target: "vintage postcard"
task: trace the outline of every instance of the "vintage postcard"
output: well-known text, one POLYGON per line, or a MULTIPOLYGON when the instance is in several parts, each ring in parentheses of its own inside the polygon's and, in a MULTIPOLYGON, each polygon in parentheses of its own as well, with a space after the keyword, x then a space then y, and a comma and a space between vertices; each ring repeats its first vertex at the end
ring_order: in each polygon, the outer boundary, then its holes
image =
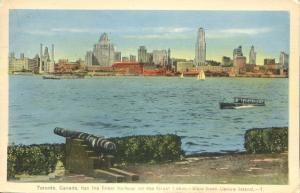
POLYGON ((1 113, 1 154, 5 155, 2 160, 0 191, 9 192, 196 192, 299 192, 299 4, 295 1, 285 1, 273 3, 269 0, 248 2, 248 7, 235 0, 225 1, 208 1, 175 2, 89 1, 30 1, 1 1, 1 23, 3 31, 1 47, 1 113))

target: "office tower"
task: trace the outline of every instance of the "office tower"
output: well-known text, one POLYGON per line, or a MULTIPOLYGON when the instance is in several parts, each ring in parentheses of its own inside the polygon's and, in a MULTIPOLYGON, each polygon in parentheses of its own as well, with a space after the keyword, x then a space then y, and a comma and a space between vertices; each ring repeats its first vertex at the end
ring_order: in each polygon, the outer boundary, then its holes
POLYGON ((153 50, 153 61, 154 65, 166 66, 168 61, 167 51, 165 50, 153 50))
POLYGON ((129 58, 130 62, 136 62, 136 56, 134 55, 130 55, 130 60, 129 58))
POLYGON ((121 62, 121 52, 115 52, 114 62, 121 62))
POLYGON ((94 55, 96 60, 95 63, 96 65, 105 66, 111 66, 113 63, 115 58, 114 49, 114 45, 110 43, 107 33, 103 33, 100 37, 100 38, 98 43, 94 45, 93 55, 94 55))
POLYGON ((243 46, 239 46, 239 47, 234 49, 233 52, 233 60, 235 60, 235 58, 239 56, 243 56, 242 47, 243 46))
POLYGON ((196 66, 205 65, 206 57, 206 45, 205 36, 205 32, 203 28, 199 28, 198 30, 196 43, 195 50, 195 64, 196 66))
POLYGON ((54 44, 52 44, 51 55, 51 61, 54 62, 54 44))
POLYGON ((147 50, 145 46, 140 46, 138 50, 138 62, 142 63, 146 63, 150 62, 148 60, 147 54, 147 50))
POLYGON ((279 63, 279 64, 283 66, 284 69, 288 69, 289 65, 289 55, 288 54, 284 52, 280 52, 279 63))
POLYGON ((249 57, 249 64, 251 64, 255 65, 256 63, 256 52, 254 50, 254 46, 252 45, 250 50, 249 57))

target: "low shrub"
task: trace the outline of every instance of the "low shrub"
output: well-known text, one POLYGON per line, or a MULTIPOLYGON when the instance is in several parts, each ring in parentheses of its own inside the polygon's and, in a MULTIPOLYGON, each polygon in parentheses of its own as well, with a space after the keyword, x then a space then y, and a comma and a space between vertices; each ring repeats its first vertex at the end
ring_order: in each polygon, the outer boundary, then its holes
POLYGON ((7 176, 9 179, 14 178, 15 174, 26 173, 32 175, 47 174, 53 171, 55 167, 57 161, 60 160, 64 163, 65 149, 63 144, 43 144, 37 145, 11 145, 8 147, 7 168, 7 176))
POLYGON ((286 127, 278 128, 280 127, 275 127, 271 128, 257 128, 251 129, 246 131, 245 136, 245 141, 244 146, 247 152, 250 153, 278 153, 283 152, 288 150, 288 128, 286 127))
MULTIPOLYGON (((180 137, 175 135, 156 135, 152 136, 134 136, 114 138, 108 139, 117 145, 117 150, 114 161, 116 163, 132 163, 155 162, 159 162, 179 159, 182 154, 180 137)), ((8 154, 7 165, 8 179, 14 178, 16 174, 26 173, 32 175, 50 174, 53 171, 58 160, 59 160, 65 163, 65 144, 40 144, 38 145, 10 145, 8 148, 8 154)))
POLYGON ((137 163, 150 162, 159 162, 179 159, 183 152, 181 149, 181 139, 178 135, 169 134, 167 135, 146 135, 132 136, 115 138, 108 139, 115 143, 117 147, 117 151, 115 154, 115 162, 137 163))

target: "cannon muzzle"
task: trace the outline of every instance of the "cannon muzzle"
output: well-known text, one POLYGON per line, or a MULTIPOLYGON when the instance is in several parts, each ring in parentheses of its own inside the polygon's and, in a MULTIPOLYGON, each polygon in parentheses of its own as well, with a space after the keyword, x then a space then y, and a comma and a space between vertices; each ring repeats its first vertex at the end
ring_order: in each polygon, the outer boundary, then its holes
POLYGON ((63 128, 57 127, 54 129, 54 133, 60 136, 72 138, 75 138, 83 140, 88 145, 97 150, 108 152, 112 152, 116 151, 116 145, 112 142, 108 140, 103 137, 97 136, 90 134, 82 132, 74 131, 63 128))

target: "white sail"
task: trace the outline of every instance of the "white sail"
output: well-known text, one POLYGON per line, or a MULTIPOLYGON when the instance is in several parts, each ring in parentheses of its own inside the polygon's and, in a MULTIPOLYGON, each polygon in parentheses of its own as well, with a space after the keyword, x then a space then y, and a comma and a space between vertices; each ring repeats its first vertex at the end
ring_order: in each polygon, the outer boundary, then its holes
POLYGON ((198 75, 197 78, 197 80, 205 80, 205 75, 204 71, 201 70, 198 75))
POLYGON ((183 73, 181 73, 180 78, 184 78, 183 73))

